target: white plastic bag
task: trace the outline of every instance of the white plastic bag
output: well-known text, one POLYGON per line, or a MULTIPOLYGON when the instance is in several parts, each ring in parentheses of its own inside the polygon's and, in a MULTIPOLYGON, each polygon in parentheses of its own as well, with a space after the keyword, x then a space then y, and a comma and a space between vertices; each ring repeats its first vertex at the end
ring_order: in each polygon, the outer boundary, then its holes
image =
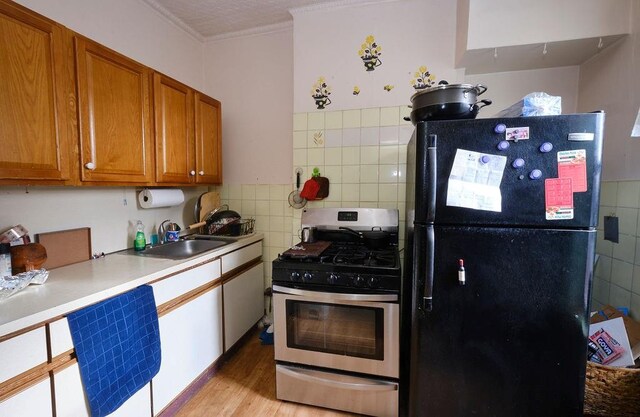
POLYGON ((544 92, 534 92, 525 96, 522 100, 503 110, 496 114, 496 117, 509 117, 530 116, 561 115, 561 96, 551 96, 544 92))

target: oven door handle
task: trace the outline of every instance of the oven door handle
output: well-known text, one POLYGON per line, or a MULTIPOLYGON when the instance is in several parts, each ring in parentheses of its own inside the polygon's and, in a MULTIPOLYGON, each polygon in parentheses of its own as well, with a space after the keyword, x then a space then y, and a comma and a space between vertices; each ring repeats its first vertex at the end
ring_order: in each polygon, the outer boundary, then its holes
POLYGON ((303 290, 273 285, 273 291, 280 293, 299 296, 311 297, 318 299, 329 301, 348 301, 371 302, 393 302, 398 301, 398 294, 358 294, 336 293, 329 293, 303 290))
MULTIPOLYGON (((324 385, 333 388, 337 388, 358 391, 376 392, 397 391, 398 389, 398 384, 393 382, 381 381, 372 381, 356 383, 336 380, 323 377, 326 373, 321 373, 313 370, 298 368, 294 369, 284 365, 279 365, 277 371, 299 380, 324 385)), ((336 374, 337 376, 341 376, 340 374, 336 374)))

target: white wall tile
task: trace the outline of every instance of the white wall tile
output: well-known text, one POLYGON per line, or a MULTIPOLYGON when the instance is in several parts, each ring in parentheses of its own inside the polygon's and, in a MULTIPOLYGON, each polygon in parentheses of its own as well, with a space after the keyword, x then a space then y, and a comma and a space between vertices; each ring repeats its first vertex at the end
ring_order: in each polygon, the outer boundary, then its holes
POLYGON ((615 259, 612 259, 612 266, 611 283, 615 284, 620 287, 631 290, 633 277, 633 264, 615 259))
POLYGON ((317 129, 315 130, 309 130, 307 133, 307 147, 312 148, 325 147, 325 134, 323 130, 317 129))
POLYGON ((272 216, 284 216, 284 208, 283 206, 284 202, 282 201, 270 201, 269 204, 269 215, 272 216))
POLYGON ((384 202, 398 202, 398 184, 379 184, 378 188, 379 192, 379 201, 384 202))
POLYGON ((413 133, 414 129, 413 125, 409 124, 407 125, 401 125, 399 128, 398 140, 399 144, 408 144, 410 140, 413 133))
POLYGON ((342 146, 347 147, 360 146, 361 136, 361 128, 349 128, 347 129, 343 129, 342 134, 342 146))
POLYGON ((367 146, 367 147, 361 147, 360 164, 362 165, 379 164, 379 146, 367 146))
POLYGON ((269 216, 269 231, 276 232, 283 232, 284 230, 284 216, 269 216))
POLYGON ((593 290, 592 297, 596 300, 603 304, 608 304, 609 302, 610 284, 607 282, 596 277, 593 281, 593 290))
POLYGON ((405 164, 400 164, 398 167, 398 179, 399 183, 406 183, 407 165, 405 164))
POLYGON ((360 202, 378 202, 378 184, 360 184, 360 202))
POLYGON ((622 260, 626 262, 633 263, 634 261, 636 250, 635 246, 636 244, 636 237, 627 235, 619 234, 619 244, 613 244, 613 253, 612 258, 622 260))
POLYGON ((601 205, 610 206, 617 206, 617 192, 618 182, 613 182, 607 181, 601 183, 600 202, 601 205))
POLYGON ((307 146, 307 131, 295 131, 297 132, 293 132, 293 145, 294 149, 306 148, 307 146))
POLYGON ((307 164, 307 150, 306 148, 304 149, 294 149, 293 154, 293 162, 294 166, 306 166, 307 164))
POLYGON ((325 161, 325 149, 323 148, 321 149, 308 149, 307 154, 307 163, 311 166, 320 166, 324 165, 325 161))
POLYGON ((390 165, 380 165, 379 170, 379 183, 398 183, 398 165, 394 165, 388 164, 390 165))
POLYGON ((329 129, 325 131, 325 147, 342 147, 342 142, 343 130, 341 129, 329 129))
POLYGON ((342 196, 342 184, 338 183, 330 183, 329 192, 329 193, 328 197, 324 200, 325 202, 325 207, 327 207, 326 203, 329 202, 341 202, 342 196))
POLYGON ((323 130, 325 127, 325 112, 315 112, 313 113, 308 113, 307 130, 323 130))
POLYGON ((609 299, 609 303, 615 307, 629 307, 631 302, 631 292, 627 290, 617 286, 612 283, 610 287, 609 299))
POLYGON ((343 165, 342 168, 342 184, 356 184, 360 183, 360 165, 343 165))
POLYGON ((360 165, 360 147, 342 147, 342 165, 360 165))
POLYGON ((385 107, 380 109, 380 126, 397 126, 399 123, 400 107, 385 107))
POLYGON ((633 318, 637 321, 640 321, 640 295, 638 294, 633 294, 631 295, 630 316, 633 318))
POLYGON ((306 131, 307 129, 307 113, 296 113, 298 114, 294 114, 293 121, 293 130, 296 131, 306 131))
POLYGON ((269 208, 270 202, 267 200, 256 200, 255 210, 256 214, 257 215, 264 216, 268 216, 269 214, 269 208))
POLYGON ((325 148, 325 164, 328 165, 341 165, 342 163, 342 149, 340 148, 325 148))
POLYGON ((242 186, 238 184, 233 184, 229 186, 229 199, 238 199, 238 200, 242 198, 242 186))
POLYGON ((256 186, 256 197, 255 195, 256 200, 269 200, 269 185, 267 184, 261 184, 256 186))
POLYGON ((361 125, 363 127, 367 127, 380 126, 380 108, 368 108, 362 110, 361 125))
POLYGON ((332 111, 325 113, 325 129, 343 129, 343 111, 332 111))
POLYGON ((633 293, 640 294, 640 266, 635 265, 637 266, 634 266, 633 275, 633 280, 632 284, 631 289, 633 293))
POLYGON ((594 274, 598 277, 606 281, 610 281, 611 279, 612 262, 612 258, 608 257, 609 256, 600 255, 595 269, 594 274))
POLYGON ((284 201, 286 196, 288 193, 288 191, 285 195, 285 190, 284 185, 278 185, 280 184, 274 184, 270 185, 270 200, 277 200, 284 201))
POLYGON ((347 110, 343 112, 343 129, 352 128, 361 128, 361 110, 347 110))
POLYGON ((380 128, 380 140, 379 138, 380 145, 398 145, 398 134, 399 130, 398 126, 385 126, 380 128))
POLYGON ((410 114, 412 110, 408 105, 404 106, 400 106, 399 111, 399 119, 398 121, 399 125, 408 125, 412 126, 412 125, 411 121, 405 120, 405 117, 408 118, 410 117, 410 114))
POLYGON ((256 201, 252 199, 253 200, 249 200, 243 199, 241 205, 241 216, 246 217, 255 216, 256 214, 256 201))
POLYGON ((365 127, 361 128, 361 133, 360 142, 361 146, 370 146, 379 144, 379 127, 365 127))
POLYGON ((618 183, 617 198, 617 207, 623 207, 638 208, 640 205, 640 181, 622 181, 618 183))
MULTIPOLYGON (((336 183, 342 183, 342 165, 325 165, 324 171, 323 175, 329 179, 331 184, 336 183)), ((325 159, 328 160, 327 156, 325 154, 325 159)))
POLYGON ((379 157, 379 164, 397 164, 399 157, 399 150, 398 146, 381 146, 379 152, 380 152, 379 157))
POLYGON ((256 186, 253 184, 243 184, 242 187, 242 199, 245 200, 255 200, 256 196, 256 186))
POLYGON ((360 184, 348 184, 342 183, 342 199, 345 203, 346 207, 358 207, 358 205, 346 204, 348 202, 356 202, 360 200, 360 184))
POLYGON ((597 234, 596 249, 597 253, 611 257, 613 252, 613 245, 611 241, 604 240, 604 233, 599 231, 597 234))
POLYGON ((373 183, 378 184, 378 165, 360 165, 360 183, 373 183))
POLYGON ((639 210, 635 208, 631 208, 619 207, 617 210, 617 214, 619 217, 619 232, 622 234, 637 236, 637 228, 638 214, 639 210))

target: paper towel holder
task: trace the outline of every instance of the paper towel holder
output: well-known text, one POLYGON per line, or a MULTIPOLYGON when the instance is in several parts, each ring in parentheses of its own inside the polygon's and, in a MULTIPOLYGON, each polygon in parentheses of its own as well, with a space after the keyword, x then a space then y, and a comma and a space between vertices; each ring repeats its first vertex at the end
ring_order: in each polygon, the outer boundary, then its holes
POLYGON ((179 189, 173 189, 169 188, 165 189, 152 189, 144 188, 138 195, 138 201, 142 209, 177 206, 184 202, 184 193, 179 189))

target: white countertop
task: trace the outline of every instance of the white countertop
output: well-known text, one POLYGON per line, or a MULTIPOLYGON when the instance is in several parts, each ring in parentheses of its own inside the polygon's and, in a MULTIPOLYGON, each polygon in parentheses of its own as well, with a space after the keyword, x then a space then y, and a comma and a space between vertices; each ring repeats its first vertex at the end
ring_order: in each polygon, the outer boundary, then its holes
POLYGON ((31 285, 11 297, 0 301, 0 337, 66 314, 124 292, 146 283, 217 257, 263 239, 263 235, 258 233, 219 248, 185 260, 175 260, 138 256, 133 254, 115 253, 100 258, 62 267, 49 271, 49 279, 42 285, 31 285))

